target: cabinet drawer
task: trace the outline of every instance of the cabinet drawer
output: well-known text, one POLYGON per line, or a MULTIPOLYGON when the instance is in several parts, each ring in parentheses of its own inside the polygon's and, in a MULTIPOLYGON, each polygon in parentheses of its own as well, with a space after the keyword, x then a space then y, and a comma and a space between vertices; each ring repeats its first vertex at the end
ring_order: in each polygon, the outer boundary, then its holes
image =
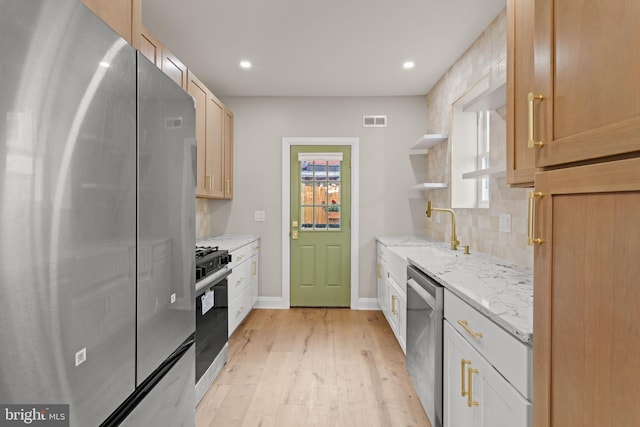
POLYGON ((252 310, 251 297, 251 288, 245 287, 236 298, 229 303, 228 321, 229 337, 231 335, 246 316, 252 310))
POLYGON ((235 298, 248 286, 251 281, 252 275, 252 263, 248 262, 245 262, 240 264, 233 268, 232 273, 228 277, 228 296, 230 302, 235 298))
POLYGON ((532 399, 532 348, 514 337, 478 311, 449 291, 445 289, 445 301, 444 316, 457 331, 475 348, 524 396, 528 399, 532 399), (472 333, 480 333, 483 335, 473 337, 472 333))
POLYGON ((230 264, 230 268, 235 269, 249 258, 250 258, 254 250, 252 249, 256 246, 256 242, 246 245, 232 251, 231 253, 232 257, 232 261, 230 264))
POLYGON ((389 249, 385 246, 378 242, 377 245, 377 255, 385 262, 387 261, 388 257, 388 253, 389 249))
POLYGON ((389 249, 387 255, 387 263, 389 272, 391 276, 399 287, 403 294, 406 296, 407 268, 408 264, 405 258, 399 255, 392 250, 394 249, 389 249))
POLYGON ((479 352, 475 350, 463 336, 459 334, 449 322, 445 320, 444 325, 443 366, 445 375, 443 383, 444 407, 444 427, 488 426, 493 427, 531 427, 532 409, 531 403, 520 394, 479 352))
POLYGON ((260 241, 259 239, 255 241, 250 243, 248 246, 250 247, 250 256, 252 256, 258 253, 260 248, 260 241))

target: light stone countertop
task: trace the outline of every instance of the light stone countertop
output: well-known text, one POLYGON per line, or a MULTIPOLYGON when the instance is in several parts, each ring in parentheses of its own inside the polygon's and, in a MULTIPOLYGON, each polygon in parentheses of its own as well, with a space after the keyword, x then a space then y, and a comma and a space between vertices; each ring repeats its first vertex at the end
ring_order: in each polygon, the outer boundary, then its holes
POLYGON ((222 250, 227 250, 230 252, 255 241, 260 239, 258 235, 222 235, 197 240, 196 245, 199 246, 218 246, 222 250))
POLYGON ((533 336, 533 273, 531 269, 512 264, 498 258, 472 251, 470 255, 464 255, 462 250, 452 251, 449 247, 449 243, 432 241, 411 237, 377 237, 378 241, 422 271, 523 342, 531 345, 533 336))

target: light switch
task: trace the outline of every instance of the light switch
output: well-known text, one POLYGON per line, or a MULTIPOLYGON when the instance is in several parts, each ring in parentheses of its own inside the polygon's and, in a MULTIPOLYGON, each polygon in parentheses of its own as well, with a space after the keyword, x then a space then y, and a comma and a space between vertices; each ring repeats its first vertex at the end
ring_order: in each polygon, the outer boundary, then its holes
POLYGON ((264 222, 265 220, 266 214, 265 216, 265 211, 254 211, 254 221, 257 222, 264 222))

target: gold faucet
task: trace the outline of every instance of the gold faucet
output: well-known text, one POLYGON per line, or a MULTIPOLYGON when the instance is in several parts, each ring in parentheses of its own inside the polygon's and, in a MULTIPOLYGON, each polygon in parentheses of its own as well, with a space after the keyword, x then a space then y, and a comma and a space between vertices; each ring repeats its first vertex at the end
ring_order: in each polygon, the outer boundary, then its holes
MULTIPOLYGON (((456 250, 460 244, 460 242, 457 238, 456 231, 456 220, 455 213, 452 209, 438 208, 432 208, 432 202, 428 199, 427 204, 426 217, 431 218, 433 210, 434 211, 447 212, 451 214, 452 222, 451 245, 451 250, 456 250)), ((469 251, 466 248, 465 252, 469 251)))

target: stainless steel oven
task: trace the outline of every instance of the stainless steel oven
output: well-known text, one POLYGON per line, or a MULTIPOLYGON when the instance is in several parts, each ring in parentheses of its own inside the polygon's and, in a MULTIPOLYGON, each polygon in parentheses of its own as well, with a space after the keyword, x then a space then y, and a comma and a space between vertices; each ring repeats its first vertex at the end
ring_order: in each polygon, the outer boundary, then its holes
POLYGON ((195 292, 196 298, 196 330, 195 334, 196 368, 196 404, 199 402, 209 388, 228 359, 228 282, 227 277, 233 272, 226 264, 230 261, 230 257, 226 251, 220 251, 216 248, 208 248, 212 250, 197 258, 197 279, 195 292))
POLYGON ((444 305, 443 287, 415 267, 410 265, 407 270, 407 327, 406 350, 406 367, 413 385, 433 427, 442 427, 443 419, 443 314, 444 305))

